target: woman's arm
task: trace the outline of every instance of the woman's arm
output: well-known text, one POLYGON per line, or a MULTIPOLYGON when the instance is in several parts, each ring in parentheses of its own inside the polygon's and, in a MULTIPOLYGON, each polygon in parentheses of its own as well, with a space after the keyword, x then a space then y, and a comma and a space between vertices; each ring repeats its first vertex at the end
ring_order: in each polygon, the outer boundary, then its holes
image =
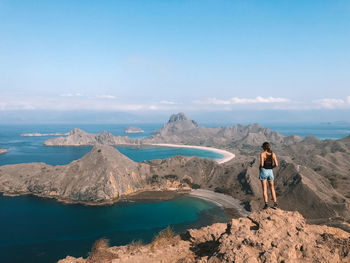
POLYGON ((260 156, 260 167, 264 167, 264 153, 261 153, 260 156))
POLYGON ((276 167, 278 167, 279 166, 276 155, 273 153, 273 159, 276 167))

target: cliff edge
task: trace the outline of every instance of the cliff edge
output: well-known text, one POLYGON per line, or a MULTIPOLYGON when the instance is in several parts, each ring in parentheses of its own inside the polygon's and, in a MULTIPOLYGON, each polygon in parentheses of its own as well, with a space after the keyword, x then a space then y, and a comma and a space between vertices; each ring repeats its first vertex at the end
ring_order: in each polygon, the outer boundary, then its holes
POLYGON ((151 244, 143 245, 136 243, 123 246, 108 247, 105 243, 97 242, 88 258, 74 258, 69 256, 59 261, 59 263, 90 263, 94 262, 105 263, 109 262, 118 263, 185 262, 183 263, 198 262, 204 263, 235 262, 338 262, 350 262, 350 234, 339 229, 330 227, 307 224, 304 218, 297 212, 287 212, 279 209, 275 210, 269 209, 254 213, 245 218, 234 219, 228 223, 218 223, 199 229, 192 229, 181 235, 172 235, 165 232, 161 233, 151 244))

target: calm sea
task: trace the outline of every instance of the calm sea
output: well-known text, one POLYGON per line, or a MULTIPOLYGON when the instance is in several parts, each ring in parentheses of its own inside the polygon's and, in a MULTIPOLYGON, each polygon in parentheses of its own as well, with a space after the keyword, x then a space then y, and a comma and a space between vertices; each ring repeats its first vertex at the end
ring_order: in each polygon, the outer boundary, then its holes
MULTIPOLYGON (((213 204, 197 198, 183 197, 169 201, 157 202, 143 201, 118 203, 110 206, 96 207, 91 207, 80 205, 65 205, 52 200, 26 196, 12 198, 1 196, 0 201, 0 262, 53 262, 68 255, 86 257, 94 241, 101 237, 107 237, 112 245, 122 245, 138 240, 149 243, 159 231, 169 226, 178 234, 189 228, 198 227, 221 221, 227 220, 223 210, 213 204)), ((90 151, 91 147, 43 147, 43 142, 52 137, 21 137, 20 134, 37 132, 42 133, 68 132, 77 126, 73 125, 60 125, 0 125, 0 148, 6 148, 8 153, 0 156, 0 165, 28 162, 44 162, 52 165, 65 164, 80 158, 90 151)), ((338 139, 350 135, 350 124, 342 123, 326 124, 265 124, 264 126, 277 131, 284 135, 315 136, 321 139, 338 139)), ((136 161, 166 158, 176 155, 196 156, 214 159, 220 159, 221 155, 208 151, 184 148, 165 148, 149 147, 140 149, 129 147, 116 147, 119 151, 136 161)), ((105 130, 117 135, 125 135, 123 131, 127 125, 79 125, 78 127, 90 133, 99 133, 105 130)), ((160 124, 142 124, 136 125, 144 130, 144 134, 128 134, 133 138, 140 138, 150 136, 154 130, 161 128, 160 124)))

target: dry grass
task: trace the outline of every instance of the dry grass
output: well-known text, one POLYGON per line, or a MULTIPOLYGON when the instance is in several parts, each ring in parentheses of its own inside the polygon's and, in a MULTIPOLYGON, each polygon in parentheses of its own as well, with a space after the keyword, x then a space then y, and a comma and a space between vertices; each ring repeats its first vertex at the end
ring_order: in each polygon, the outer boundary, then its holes
POLYGON ((170 227, 169 225, 168 227, 160 232, 154 239, 151 244, 151 248, 153 249, 166 245, 171 245, 175 243, 175 234, 170 227))
POLYGON ((132 241, 128 246, 128 250, 131 252, 135 252, 140 251, 140 250, 144 245, 141 240, 136 240, 138 241, 132 241))
POLYGON ((106 239, 102 238, 98 240, 93 244, 92 249, 86 261, 88 263, 110 263, 112 260, 114 258, 112 253, 108 251, 109 245, 109 241, 106 239))

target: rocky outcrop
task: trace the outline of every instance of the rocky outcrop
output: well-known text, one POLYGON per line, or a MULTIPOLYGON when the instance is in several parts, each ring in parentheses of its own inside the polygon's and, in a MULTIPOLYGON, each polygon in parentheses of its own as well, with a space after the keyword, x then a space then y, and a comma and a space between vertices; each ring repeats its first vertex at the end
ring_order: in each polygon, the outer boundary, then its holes
POLYGON ((228 148, 247 147, 259 147, 264 141, 268 141, 274 144, 280 144, 287 145, 292 144, 301 140, 299 136, 285 136, 256 124, 244 126, 239 124, 235 126, 208 128, 200 126, 183 113, 179 113, 171 116, 168 122, 164 124, 162 128, 154 133, 151 137, 137 140, 133 140, 127 137, 114 136, 110 133, 106 132, 97 135, 87 133, 79 129, 72 130, 67 137, 61 137, 48 140, 43 143, 48 146, 61 145, 79 146, 80 145, 94 145, 97 143, 108 145, 133 144, 175 143, 175 144, 198 145, 221 147, 228 148))
POLYGON ((0 154, 4 154, 8 152, 6 151, 8 150, 0 148, 0 154))
MULTIPOLYGON (((350 203, 348 199, 334 189, 328 180, 311 169, 300 165, 296 165, 291 159, 280 159, 280 167, 275 170, 275 186, 279 204, 283 209, 298 211, 310 220, 317 220, 318 222, 329 223, 327 219, 334 218, 341 218, 346 220, 350 220, 350 203)), ((244 180, 250 191, 251 199, 250 205, 252 210, 259 210, 263 204, 261 184, 258 178, 259 168, 259 163, 256 161, 250 164, 246 170, 244 180)))
POLYGON ((310 225, 306 223, 304 218, 297 212, 288 212, 278 209, 267 209, 267 210, 254 213, 245 218, 233 219, 229 224, 219 223, 199 229, 188 230, 186 234, 174 236, 162 234, 154 240, 151 244, 143 245, 137 243, 119 247, 95 246, 88 259, 68 257, 59 261, 59 263, 109 262, 122 263, 132 263, 141 262, 145 263, 162 262, 199 262, 203 263, 236 262, 342 262, 350 262, 350 234, 339 229, 325 226, 310 225))
POLYGON ((124 131, 124 133, 128 134, 131 133, 131 134, 138 133, 144 133, 144 130, 140 129, 142 128, 131 126, 127 127, 126 127, 124 131))
POLYGON ((109 132, 105 131, 99 134, 90 134, 80 129, 76 128, 70 132, 68 136, 64 137, 53 138, 48 140, 44 142, 44 145, 49 146, 71 146, 94 145, 100 144, 105 145, 121 145, 128 144, 126 145, 135 144, 140 144, 139 140, 133 140, 126 136, 125 137, 119 136, 115 136, 109 132))
POLYGON ((147 165, 140 163, 136 163, 120 153, 112 147, 99 145, 94 147, 89 153, 82 158, 67 165, 57 166, 53 166, 42 163, 38 163, 7 165, 0 167, 0 192, 9 195, 13 195, 32 194, 44 197, 49 197, 64 201, 86 203, 97 203, 111 202, 119 197, 133 192, 144 187, 145 183, 145 174, 148 174, 147 165))
POLYGON ((222 127, 208 128, 200 126, 194 121, 189 119, 184 113, 180 113, 171 116, 168 122, 152 136, 143 140, 144 143, 160 143, 164 142, 171 143, 189 144, 196 145, 203 145, 219 147, 231 147, 229 148, 241 147, 245 145, 256 146, 260 146, 265 141, 269 141, 277 144, 290 144, 301 140, 301 138, 297 136, 284 136, 276 132, 272 131, 257 124, 254 124, 245 126, 241 125, 222 127))

